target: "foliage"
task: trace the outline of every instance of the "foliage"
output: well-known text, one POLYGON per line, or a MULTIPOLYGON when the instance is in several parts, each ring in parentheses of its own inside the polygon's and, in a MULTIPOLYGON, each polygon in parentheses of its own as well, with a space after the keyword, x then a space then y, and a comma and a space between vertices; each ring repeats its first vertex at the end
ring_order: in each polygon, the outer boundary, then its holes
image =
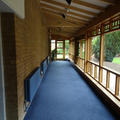
POLYGON ((120 58, 115 57, 112 62, 118 64, 120 64, 120 58))
POLYGON ((112 62, 114 57, 119 54, 120 54, 120 31, 116 31, 118 32, 113 32, 105 35, 104 46, 105 50, 104 51, 105 56, 105 60, 108 61, 112 62))
MULTIPOLYGON (((114 57, 120 54, 120 31, 116 31, 116 32, 109 33, 104 35, 104 59, 105 61, 109 61, 112 62, 114 57)), ((92 47, 93 45, 92 50, 95 56, 95 58, 99 59, 100 45, 100 37, 98 36, 96 37, 92 40, 92 47)))
POLYGON ((99 57, 100 47, 100 36, 96 36, 98 37, 94 37, 92 41, 92 51, 95 56, 95 59, 96 57, 99 61, 99 57))

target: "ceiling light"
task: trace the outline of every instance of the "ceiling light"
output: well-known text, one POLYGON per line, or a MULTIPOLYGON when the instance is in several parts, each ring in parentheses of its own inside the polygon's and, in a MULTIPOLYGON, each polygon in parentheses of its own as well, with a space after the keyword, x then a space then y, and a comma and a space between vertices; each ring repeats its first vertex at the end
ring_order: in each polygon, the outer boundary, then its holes
POLYGON ((66 0, 66 2, 70 5, 72 1, 73 0, 66 0))

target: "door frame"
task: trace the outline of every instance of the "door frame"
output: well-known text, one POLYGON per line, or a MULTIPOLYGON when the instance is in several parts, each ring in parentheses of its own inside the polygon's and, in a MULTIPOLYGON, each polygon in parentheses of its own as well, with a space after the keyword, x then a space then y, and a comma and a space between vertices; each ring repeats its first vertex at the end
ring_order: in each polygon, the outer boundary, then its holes
POLYGON ((65 58, 65 40, 56 40, 56 52, 58 48, 57 49, 57 45, 58 41, 62 41, 63 43, 63 58, 58 58, 56 57, 57 60, 64 60, 65 58))

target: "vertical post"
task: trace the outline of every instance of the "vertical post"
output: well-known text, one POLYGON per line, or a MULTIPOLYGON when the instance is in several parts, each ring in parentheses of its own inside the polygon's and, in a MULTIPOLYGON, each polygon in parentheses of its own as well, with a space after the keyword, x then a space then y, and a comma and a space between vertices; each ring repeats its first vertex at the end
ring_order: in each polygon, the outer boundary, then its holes
POLYGON ((87 65, 88 67, 87 63, 88 53, 88 37, 86 32, 85 46, 85 56, 84 69, 85 73, 87 73, 87 65))
POLYGON ((90 74, 92 77, 93 71, 93 64, 91 62, 90 67, 90 74))
POLYGON ((94 75, 95 80, 97 77, 97 66, 95 64, 94 72, 95 70, 94 75))
POLYGON ((78 50, 78 45, 79 45, 77 40, 75 40, 75 60, 74 61, 76 65, 77 62, 78 50))
POLYGON ((56 55, 55 59, 57 59, 57 38, 55 41, 55 47, 56 55))
POLYGON ((104 33, 103 35, 104 31, 104 28, 102 24, 101 29, 102 27, 102 33, 100 37, 100 57, 99 66, 100 64, 99 73, 99 82, 102 83, 103 69, 101 68, 103 65, 103 58, 104 54, 103 56, 104 52, 104 33))
POLYGON ((83 45, 83 40, 81 40, 80 43, 80 66, 82 69, 82 58, 81 60, 82 57, 82 53, 83 47, 82 43, 83 45))
POLYGON ((63 40, 63 59, 65 59, 65 40, 63 40))
POLYGON ((115 95, 118 96, 119 94, 119 89, 120 85, 119 87, 120 77, 118 76, 116 76, 116 80, 115 89, 115 95))
POLYGON ((107 71, 106 82, 106 88, 109 88, 110 80, 110 73, 111 72, 107 71))

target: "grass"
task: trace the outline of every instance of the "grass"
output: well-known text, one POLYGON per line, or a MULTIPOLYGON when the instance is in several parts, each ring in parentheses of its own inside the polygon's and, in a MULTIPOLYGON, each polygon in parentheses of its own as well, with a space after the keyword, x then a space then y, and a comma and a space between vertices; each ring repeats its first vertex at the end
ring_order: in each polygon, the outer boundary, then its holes
POLYGON ((119 57, 115 57, 112 62, 118 64, 120 64, 120 58, 119 57))

